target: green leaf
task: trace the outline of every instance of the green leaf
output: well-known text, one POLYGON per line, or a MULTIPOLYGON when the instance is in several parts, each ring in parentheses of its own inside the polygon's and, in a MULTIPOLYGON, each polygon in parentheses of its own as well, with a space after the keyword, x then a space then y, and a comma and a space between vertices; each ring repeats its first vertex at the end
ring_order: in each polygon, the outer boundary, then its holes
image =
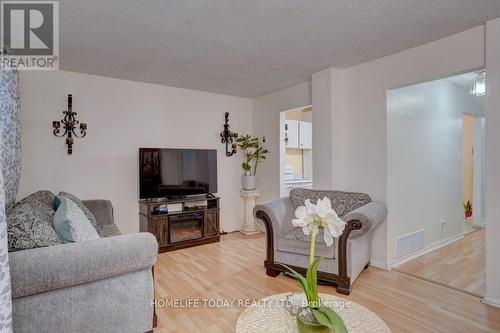
POLYGON ((313 313, 318 322, 323 325, 329 327, 327 328, 333 329, 333 325, 328 316, 323 313, 318 309, 311 309, 311 310, 313 313))
POLYGON ((348 333, 347 327, 346 327, 344 322, 340 316, 334 311, 330 308, 322 305, 317 309, 311 309, 315 317, 321 324, 330 328, 333 332, 338 333, 348 333))
POLYGON ((317 271, 319 263, 323 260, 323 256, 315 259, 313 263, 308 267, 306 277, 307 283, 310 290, 311 296, 311 302, 315 303, 312 307, 316 308, 319 305, 318 300, 318 296, 317 275, 317 271))
POLYGON ((295 277, 297 280, 301 285, 303 289, 305 294, 308 301, 309 303, 310 297, 308 284, 306 278, 302 275, 291 268, 283 264, 280 264, 284 267, 290 271, 290 273, 285 273, 288 275, 295 277))
POLYGON ((242 163, 242 168, 246 171, 252 170, 251 169, 251 165, 245 162, 242 163))

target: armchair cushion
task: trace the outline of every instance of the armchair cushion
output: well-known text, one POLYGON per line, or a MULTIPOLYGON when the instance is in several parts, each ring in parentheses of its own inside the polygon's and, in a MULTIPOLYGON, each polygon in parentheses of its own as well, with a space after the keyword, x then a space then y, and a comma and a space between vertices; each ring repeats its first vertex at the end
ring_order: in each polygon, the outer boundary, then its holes
POLYGON ((313 190, 301 188, 295 188, 291 190, 289 197, 294 208, 296 208, 305 204, 306 199, 310 199, 314 203, 319 199, 325 197, 329 198, 332 204, 332 207, 337 213, 341 217, 350 212, 371 202, 371 198, 368 194, 362 193, 327 190, 313 190))
MULTIPOLYGON (((277 250, 283 252, 299 254, 309 256, 310 250, 310 236, 304 235, 301 228, 297 228, 284 232, 278 239, 277 250)), ((335 254, 336 244, 335 239, 333 245, 329 247, 326 244, 323 237, 323 231, 321 230, 316 237, 316 256, 321 256, 327 259, 335 259, 335 254)))

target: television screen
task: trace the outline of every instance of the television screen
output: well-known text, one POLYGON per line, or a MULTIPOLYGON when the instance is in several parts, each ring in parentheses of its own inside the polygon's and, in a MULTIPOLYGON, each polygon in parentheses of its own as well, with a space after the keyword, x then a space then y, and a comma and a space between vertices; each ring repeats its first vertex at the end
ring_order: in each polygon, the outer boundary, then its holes
POLYGON ((140 199, 161 198, 165 197, 169 198, 212 193, 217 193, 217 150, 187 149, 171 149, 149 148, 139 148, 140 192, 140 199))

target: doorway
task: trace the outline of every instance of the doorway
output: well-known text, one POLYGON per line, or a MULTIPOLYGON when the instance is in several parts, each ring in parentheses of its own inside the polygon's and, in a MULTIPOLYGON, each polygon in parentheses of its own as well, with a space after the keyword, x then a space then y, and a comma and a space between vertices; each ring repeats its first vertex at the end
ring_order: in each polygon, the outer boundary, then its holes
POLYGON ((388 203, 391 219, 398 222, 394 225, 396 237, 393 253, 394 270, 477 296, 484 296, 486 284, 485 261, 484 198, 484 96, 475 94, 472 88, 483 73, 474 72, 392 90, 388 92, 388 203))
POLYGON ((281 197, 288 196, 291 189, 298 187, 312 189, 313 187, 313 154, 312 133, 313 129, 312 122, 312 106, 305 106, 298 108, 280 112, 279 133, 280 131, 280 166, 279 164, 280 182, 279 186, 281 197))

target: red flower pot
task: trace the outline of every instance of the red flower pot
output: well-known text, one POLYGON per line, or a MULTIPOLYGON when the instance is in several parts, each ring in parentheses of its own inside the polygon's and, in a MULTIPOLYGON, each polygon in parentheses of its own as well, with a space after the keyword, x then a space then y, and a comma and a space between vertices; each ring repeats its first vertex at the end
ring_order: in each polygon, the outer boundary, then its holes
POLYGON ((465 211, 465 216, 466 218, 470 218, 472 215, 472 211, 465 211))

